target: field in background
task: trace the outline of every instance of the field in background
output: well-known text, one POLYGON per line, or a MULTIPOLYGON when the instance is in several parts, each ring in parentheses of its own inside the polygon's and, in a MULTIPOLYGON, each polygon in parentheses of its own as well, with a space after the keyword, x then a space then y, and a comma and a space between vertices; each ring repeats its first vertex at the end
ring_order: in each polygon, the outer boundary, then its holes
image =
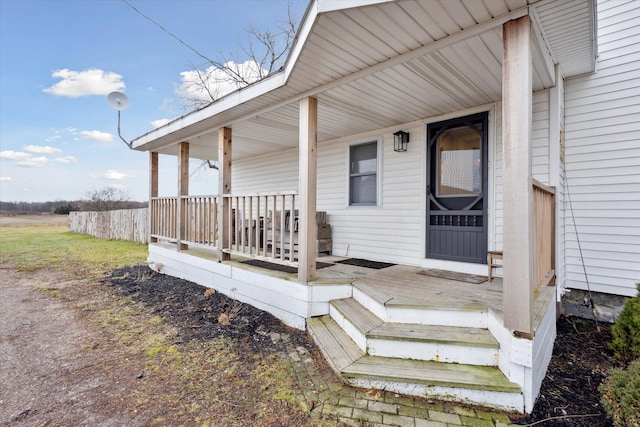
POLYGON ((14 227, 31 226, 54 225, 68 226, 69 222, 68 215, 42 214, 0 214, 0 227, 14 227))

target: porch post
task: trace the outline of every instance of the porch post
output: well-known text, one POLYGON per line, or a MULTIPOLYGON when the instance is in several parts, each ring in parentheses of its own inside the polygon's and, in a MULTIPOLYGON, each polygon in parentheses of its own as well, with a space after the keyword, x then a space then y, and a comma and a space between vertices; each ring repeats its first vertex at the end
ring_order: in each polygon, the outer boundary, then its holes
MULTIPOLYGON (((564 174, 564 119, 563 115, 564 107, 564 78, 560 71, 559 65, 555 65, 555 79, 556 85, 550 91, 550 113, 549 156, 550 160, 549 173, 549 185, 556 188, 554 200, 555 202, 555 226, 553 231, 554 235, 554 257, 552 267, 556 273, 555 283, 563 284, 564 270, 565 272, 563 261, 561 257, 561 243, 564 238, 560 233, 560 228, 563 223, 562 217, 563 213, 562 204, 564 201, 564 190, 562 189, 564 174), (559 272, 559 265, 562 272, 559 272), (558 274, 563 275, 558 278, 558 274)), ((560 292, 556 296, 556 303, 560 302, 560 292)), ((560 314, 560 309, 556 311, 560 314)))
POLYGON ((218 261, 230 260, 230 254, 223 250, 230 248, 229 223, 230 219, 229 214, 229 207, 230 199, 222 196, 226 194, 231 194, 231 176, 232 154, 232 129, 227 127, 218 129, 218 161, 219 165, 218 174, 218 195, 219 199, 218 204, 218 225, 218 261))
POLYGON ((149 152, 149 198, 148 221, 149 243, 157 242, 157 237, 152 237, 154 220, 156 214, 157 204, 155 204, 153 199, 158 197, 158 152, 149 152))
POLYGON ((316 206, 317 160, 317 98, 307 97, 300 100, 299 149, 299 196, 300 200, 299 211, 299 225, 298 280, 303 283, 314 280, 316 272, 316 243, 317 239, 316 206))
POLYGON ((532 130, 532 75, 531 24, 529 15, 503 24, 503 35, 502 107, 503 115, 503 192, 504 208, 503 257, 504 263, 503 288, 504 322, 505 327, 512 329, 517 336, 532 338, 533 332, 533 216, 532 212, 533 200, 531 164, 532 130))
POLYGON ((189 142, 181 142, 178 146, 178 186, 177 223, 177 247, 178 251, 188 248, 187 244, 183 244, 181 241, 187 237, 188 209, 188 204, 181 198, 184 196, 188 196, 189 192, 189 142))

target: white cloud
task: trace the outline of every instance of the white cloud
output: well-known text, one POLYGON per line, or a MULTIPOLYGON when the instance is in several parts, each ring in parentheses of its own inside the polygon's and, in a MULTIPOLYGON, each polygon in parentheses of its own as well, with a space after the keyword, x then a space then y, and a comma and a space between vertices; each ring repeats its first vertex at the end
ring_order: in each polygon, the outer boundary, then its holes
POLYGON ((127 188, 124 185, 120 184, 111 184, 107 187, 113 188, 119 190, 124 190, 127 188))
POLYGON ((53 142, 63 137, 59 134, 56 134, 52 136, 45 139, 45 142, 53 142))
POLYGON ((70 163, 74 163, 78 160, 73 156, 67 156, 63 157, 59 157, 54 159, 54 162, 59 163, 67 164, 70 163))
POLYGON ((104 173, 103 174, 93 173, 89 175, 91 178, 98 179, 103 179, 121 181, 126 179, 130 177, 130 176, 120 171, 114 170, 110 169, 112 170, 108 170, 104 173))
POLYGON ((58 96, 63 96, 72 98, 91 95, 106 95, 112 91, 124 89, 126 85, 121 81, 122 76, 118 74, 98 69, 91 69, 80 71, 75 71, 67 69, 53 71, 52 78, 63 79, 50 87, 42 90, 46 93, 58 96))
POLYGON ((28 146, 23 147, 23 151, 25 152, 37 154, 55 154, 60 153, 61 149, 48 146, 47 146, 26 145, 28 146))
POLYGON ((169 119, 163 118, 165 119, 160 119, 152 121, 151 123, 154 128, 158 128, 165 125, 171 121, 171 119, 169 119))
MULTIPOLYGON (((211 102, 213 98, 217 99, 240 88, 225 70, 213 67, 208 67, 207 69, 198 71, 194 70, 180 72, 181 82, 175 91, 177 95, 186 100, 192 101, 211 102)), ((244 79, 251 83, 257 81, 260 75, 258 64, 254 61, 249 60, 240 64, 229 62, 225 64, 226 68, 233 70, 244 77, 244 79)), ((267 74, 264 70, 262 74, 267 74)))
POLYGON ((24 152, 18 152, 10 150, 0 151, 0 158, 2 158, 12 160, 26 160, 32 158, 31 154, 24 152))
POLYGON ((41 156, 42 157, 31 157, 27 159, 16 162, 17 165, 25 167, 31 167, 35 168, 44 167, 49 161, 49 159, 45 157, 41 156))
POLYGON ((12 181, 12 177, 6 176, 0 176, 0 182, 12 181))
POLYGON ((113 135, 109 133, 103 132, 96 130, 90 131, 80 131, 80 135, 85 139, 91 140, 99 142, 111 142, 113 139, 113 135))

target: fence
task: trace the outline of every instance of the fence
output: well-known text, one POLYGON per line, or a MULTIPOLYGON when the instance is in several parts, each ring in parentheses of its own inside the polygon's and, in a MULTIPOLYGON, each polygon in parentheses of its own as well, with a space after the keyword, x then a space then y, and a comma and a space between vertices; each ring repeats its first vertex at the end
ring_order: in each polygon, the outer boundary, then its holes
POLYGON ((113 239, 133 241, 146 244, 149 240, 148 223, 148 208, 142 208, 140 209, 119 210, 95 212, 69 212, 69 218, 70 230, 76 232, 90 235, 100 239, 113 239))

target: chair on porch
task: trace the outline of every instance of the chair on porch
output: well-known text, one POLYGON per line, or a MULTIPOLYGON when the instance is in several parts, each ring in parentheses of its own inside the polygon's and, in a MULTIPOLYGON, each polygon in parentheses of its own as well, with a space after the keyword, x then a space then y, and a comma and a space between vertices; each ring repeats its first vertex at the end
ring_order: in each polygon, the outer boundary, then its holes
POLYGON ((488 251, 487 255, 488 273, 488 282, 491 282, 493 273, 493 269, 503 268, 503 262, 502 264, 503 256, 503 251, 488 251))

